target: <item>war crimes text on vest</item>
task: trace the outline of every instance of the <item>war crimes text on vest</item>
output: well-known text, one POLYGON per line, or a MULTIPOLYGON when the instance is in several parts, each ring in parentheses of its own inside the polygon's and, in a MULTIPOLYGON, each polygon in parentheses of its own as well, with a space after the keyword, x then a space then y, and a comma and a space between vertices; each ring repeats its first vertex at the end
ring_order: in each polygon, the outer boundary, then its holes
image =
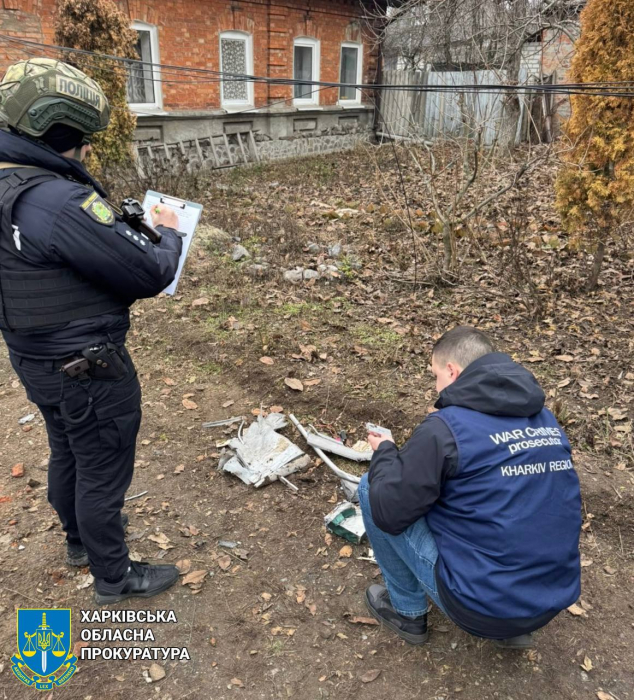
POLYGON ((511 455, 521 450, 554 445, 562 445, 561 436, 561 429, 554 427, 536 427, 538 428, 527 427, 527 428, 501 432, 489 435, 490 439, 497 445, 507 445, 511 455))

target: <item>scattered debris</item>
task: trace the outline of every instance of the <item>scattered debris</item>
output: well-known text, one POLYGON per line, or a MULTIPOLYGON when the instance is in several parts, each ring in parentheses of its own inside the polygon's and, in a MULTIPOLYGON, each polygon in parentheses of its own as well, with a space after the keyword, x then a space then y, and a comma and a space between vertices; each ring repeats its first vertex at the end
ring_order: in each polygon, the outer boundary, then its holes
POLYGON ((312 433, 308 433, 307 441, 310 446, 318 448, 324 451, 332 453, 351 460, 359 462, 371 460, 373 454, 372 450, 362 452, 346 446, 343 442, 322 433, 316 431, 312 433))
POLYGON ((342 246, 339 242, 328 247, 328 256, 332 258, 337 258, 341 255, 342 251, 342 246))
POLYGON ((14 478, 20 478, 24 476, 24 465, 23 463, 19 463, 14 465, 11 469, 11 476, 14 478))
POLYGON ((360 544, 366 536, 366 532, 361 513, 360 507, 351 503, 348 501, 344 501, 336 506, 332 511, 325 516, 324 520, 327 530, 355 544, 360 544))
POLYGON ((29 414, 19 419, 18 422, 20 425, 24 425, 34 420, 35 416, 35 414, 29 414))
POLYGON ((244 420, 242 416, 237 416, 239 417, 234 417, 227 419, 203 423, 202 426, 204 428, 211 428, 224 426, 229 425, 240 422, 244 420))
POLYGON ((286 477, 280 475, 279 480, 292 490, 295 492, 299 492, 299 488, 288 480, 286 477))
POLYGON ((218 545, 221 547, 229 549, 234 549, 238 546, 238 542, 228 541, 219 541, 218 545))
POLYGON ((271 413, 265 419, 261 415, 246 430, 243 435, 231 440, 229 446, 233 453, 220 467, 223 471, 235 474, 246 484, 253 484, 256 488, 307 467, 311 460, 302 450, 285 437, 276 432, 288 425, 285 416, 280 413, 271 413))
POLYGON ((124 501, 129 501, 137 499, 147 494, 149 492, 146 490, 135 495, 126 497, 124 501))
MULTIPOLYGON (((321 448, 313 447, 313 449, 326 465, 340 478, 343 489, 349 501, 358 501, 356 493, 360 482, 360 477, 355 476, 344 471, 335 465, 321 448)), ((289 418, 293 423, 303 437, 308 443, 309 434, 293 414, 289 414, 289 418)))

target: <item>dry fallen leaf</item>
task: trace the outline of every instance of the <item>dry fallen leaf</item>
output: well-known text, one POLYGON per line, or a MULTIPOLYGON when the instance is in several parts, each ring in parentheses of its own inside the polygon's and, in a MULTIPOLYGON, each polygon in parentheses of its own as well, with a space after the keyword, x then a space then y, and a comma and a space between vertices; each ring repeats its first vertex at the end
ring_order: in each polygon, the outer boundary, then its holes
POLYGON ((207 570, 198 570, 187 574, 182 581, 182 585, 194 584, 194 585, 202 583, 207 574, 207 570))
POLYGON ((191 561, 187 559, 183 559, 176 562, 176 566, 181 574, 186 574, 190 571, 191 567, 191 561))
POLYGON ((611 694, 607 692, 601 691, 597 691, 596 695, 597 693, 598 700, 615 700, 614 696, 611 694))
POLYGON ((185 468, 185 466, 184 464, 180 464, 174 469, 174 473, 179 474, 183 472, 185 468))
POLYGON ((229 400, 225 402, 222 405, 223 408, 227 408, 235 403, 234 402, 233 400, 229 400))
POLYGON ((586 616, 585 610, 575 603, 567 608, 567 611, 571 613, 572 615, 577 616, 586 616))
POLYGON ((209 304, 209 300, 210 299, 203 297, 195 299, 192 303, 192 307, 203 306, 205 306, 209 304))
POLYGON ((368 683, 372 682, 377 679, 381 672, 379 668, 365 672, 359 679, 364 683, 368 683))
POLYGON ((233 678, 230 683, 231 683, 231 685, 241 688, 245 687, 244 686, 243 682, 239 679, 237 678, 233 678))
POLYGON ((276 406, 271 406, 269 410, 271 414, 272 413, 281 413, 284 411, 283 407, 279 405, 274 405, 276 406))
POLYGON ((198 409, 198 405, 193 401, 189 399, 186 398, 182 400, 182 404, 186 410, 194 410, 198 409))
POLYGON ((267 356, 262 356, 259 361, 263 364, 268 365, 273 365, 275 361, 271 357, 267 356))
POLYGON ((559 355, 555 356, 555 360, 556 359, 563 362, 573 362, 575 358, 571 355, 563 354, 565 355, 559 355))
POLYGON ((379 625, 378 621, 374 618, 370 617, 355 616, 350 618, 349 622, 353 624, 378 625, 379 625))
POLYGON ((589 672, 593 669, 593 665, 591 659, 586 655, 582 664, 580 664, 581 668, 587 672, 589 672))
POLYGON ((168 377, 164 377, 163 380, 164 383, 169 386, 174 386, 176 385, 176 381, 168 377))
POLYGON ((286 385, 290 388, 295 391, 299 391, 300 392, 304 390, 304 386, 300 380, 295 378, 287 377, 284 381, 286 385))
POLYGON ((315 386, 320 384, 322 380, 318 378, 313 378, 315 379, 309 379, 304 381, 305 386, 315 386))
POLYGON ((339 557, 344 558, 350 558, 352 555, 353 551, 351 546, 349 545, 345 545, 340 549, 339 553, 339 557))
POLYGON ((263 592, 260 597, 266 602, 270 601, 272 597, 272 595, 271 594, 267 592, 263 592))
POLYGON ((230 556, 228 555, 223 555, 218 558, 217 562, 219 566, 223 571, 227 571, 231 565, 232 561, 230 556))

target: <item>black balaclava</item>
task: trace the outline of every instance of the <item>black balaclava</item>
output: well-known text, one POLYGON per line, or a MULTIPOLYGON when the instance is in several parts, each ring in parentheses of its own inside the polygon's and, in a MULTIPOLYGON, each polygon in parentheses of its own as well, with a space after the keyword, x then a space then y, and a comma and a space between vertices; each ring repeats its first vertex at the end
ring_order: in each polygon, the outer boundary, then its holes
POLYGON ((79 152, 84 141, 85 135, 79 130, 64 124, 53 124, 39 139, 58 153, 62 153, 75 148, 74 157, 79 160, 79 152))

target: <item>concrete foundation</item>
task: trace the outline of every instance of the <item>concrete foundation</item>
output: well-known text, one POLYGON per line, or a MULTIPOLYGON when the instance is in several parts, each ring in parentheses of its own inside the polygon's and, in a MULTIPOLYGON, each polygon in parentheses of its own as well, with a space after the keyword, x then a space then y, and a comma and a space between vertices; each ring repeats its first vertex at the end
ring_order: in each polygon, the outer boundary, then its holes
POLYGON ((370 138, 372 133, 374 110, 367 105, 351 108, 329 107, 319 109, 292 109, 263 112, 231 112, 181 113, 138 115, 136 139, 139 143, 174 144, 208 137, 227 135, 232 149, 238 148, 233 145, 235 134, 252 130, 261 160, 271 160, 347 150, 370 138))

